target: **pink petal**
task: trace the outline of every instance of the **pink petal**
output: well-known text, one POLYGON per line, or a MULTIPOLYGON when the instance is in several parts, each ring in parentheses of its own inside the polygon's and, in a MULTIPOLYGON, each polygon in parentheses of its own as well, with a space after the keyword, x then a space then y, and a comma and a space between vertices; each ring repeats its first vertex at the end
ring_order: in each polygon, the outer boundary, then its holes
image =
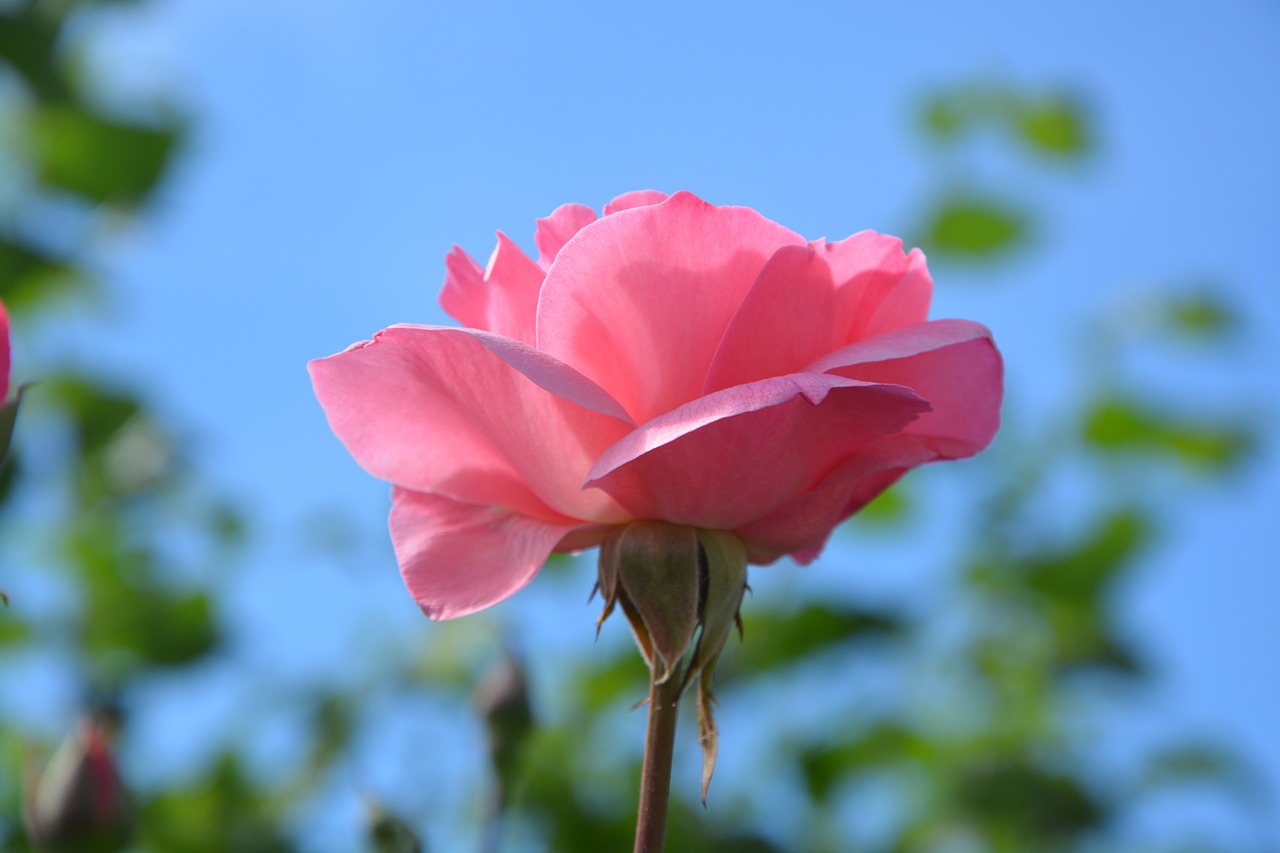
POLYGON ((379 333, 374 340, 309 364, 316 393, 334 431, 360 465, 375 476, 415 491, 437 493, 465 503, 505 507, 519 514, 556 522, 575 518, 610 523, 626 516, 606 494, 581 491, 581 481, 601 452, 628 433, 632 425, 609 412, 621 412, 614 401, 573 370, 518 342, 474 330, 427 326, 396 326, 379 333))
POLYGON ((556 209, 550 216, 537 220, 535 243, 539 252, 538 264, 544 271, 548 268, 562 247, 581 229, 597 219, 595 212, 589 207, 579 204, 565 204, 556 209))
POLYGON ((587 376, 617 400, 638 424, 698 397, 719 340, 765 262, 784 245, 805 243, 801 237, 746 208, 714 207, 687 193, 678 193, 659 205, 632 208, 607 216, 583 229, 562 250, 546 276, 538 308, 538 347, 587 376))
POLYGON ((836 290, 837 346, 926 320, 932 294, 932 281, 925 265, 924 255, 917 248, 909 254, 903 254, 901 240, 871 231, 864 231, 836 243, 818 243, 831 268, 836 290))
POLYGON ((484 271, 468 253, 455 244, 446 257, 446 277, 438 300, 442 308, 464 326, 481 329, 487 327, 489 293, 484 281, 484 271))
POLYGON ((864 458, 851 459, 812 489, 774 512, 735 531, 746 547, 751 562, 764 565, 790 553, 802 565, 817 559, 835 526, 859 510, 900 478, 907 468, 893 467, 867 470, 868 460, 864 458))
POLYGON ((988 446, 998 428, 1003 389, 1003 363, 989 330, 980 324, 962 320, 939 320, 910 326, 845 347, 811 364, 808 369, 870 382, 899 384, 909 388, 931 403, 932 410, 908 426, 903 433, 926 439, 937 459, 968 458, 988 446))
POLYGON ((483 273, 469 255, 455 245, 446 260, 447 272, 439 303, 450 315, 466 326, 499 334, 533 345, 536 313, 544 271, 502 232, 497 232, 498 243, 483 273))
POLYGON ((631 209, 637 207, 661 204, 669 197, 666 193, 653 190, 640 190, 626 193, 617 197, 603 207, 603 215, 608 216, 623 210, 631 209))
POLYGON ((927 403, 906 388, 857 382, 833 376, 806 373, 773 378, 716 392, 643 425, 603 453, 588 475, 587 485, 606 491, 638 518, 654 518, 711 529, 734 530, 762 518, 814 487, 830 470, 875 446, 883 437, 895 435, 929 408, 927 403))
POLYGON ((6 399, 10 379, 11 359, 9 327, 9 322, 4 304, 0 301, 0 403, 6 399))
POLYGON ((808 246, 784 246, 768 260, 737 310, 718 346, 704 384, 704 393, 799 371, 814 360, 836 348, 833 305, 833 284, 830 269, 822 253, 808 246))
POLYGON ((508 598, 526 585, 535 575, 560 540, 577 529, 574 524, 551 523, 493 507, 461 503, 442 496, 395 488, 389 524, 395 552, 406 586, 425 613, 435 620, 452 619, 479 611, 508 598))

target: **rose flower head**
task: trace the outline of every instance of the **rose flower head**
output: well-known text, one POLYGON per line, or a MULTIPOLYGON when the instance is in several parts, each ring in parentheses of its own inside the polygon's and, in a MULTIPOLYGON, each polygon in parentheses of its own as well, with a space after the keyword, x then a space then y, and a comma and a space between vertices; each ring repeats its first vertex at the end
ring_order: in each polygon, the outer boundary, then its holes
POLYGON ((583 205, 567 204, 537 223, 535 261, 503 234, 484 268, 456 246, 450 254, 440 303, 463 327, 402 324, 309 366, 314 388, 332 429, 362 468, 393 485, 390 531, 404 580, 421 608, 435 620, 463 616, 504 600, 529 583, 552 551, 574 551, 598 545, 632 522, 660 522, 708 532, 752 564, 768 564, 788 554, 803 564, 816 559, 833 529, 916 465, 972 456, 989 444, 998 428, 1003 364, 987 327, 965 320, 927 320, 932 282, 920 250, 904 253, 900 240, 865 230, 839 242, 806 239, 746 207, 713 206, 688 193, 628 193, 605 206, 602 217, 583 205))

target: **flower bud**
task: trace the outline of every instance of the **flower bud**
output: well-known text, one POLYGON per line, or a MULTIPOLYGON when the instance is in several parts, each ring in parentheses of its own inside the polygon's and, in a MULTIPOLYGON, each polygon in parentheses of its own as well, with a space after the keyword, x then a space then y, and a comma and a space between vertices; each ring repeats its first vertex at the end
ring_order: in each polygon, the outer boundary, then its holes
POLYGON ((473 705, 485 724, 488 735, 492 761, 501 786, 508 791, 514 780, 520 751, 532 730, 534 723, 526 682, 521 665, 514 657, 507 655, 484 677, 473 693, 473 705))
POLYGON ((111 751, 118 720, 117 712, 104 708, 86 715, 57 750, 29 795, 27 810, 28 831, 36 848, 44 853, 118 853, 128 845, 132 830, 133 817, 130 803, 111 751))
POLYGON ((690 647, 692 651, 680 682, 682 693, 695 680, 699 681, 697 703, 699 738, 703 753, 702 795, 704 802, 718 752, 718 735, 712 712, 714 698, 709 688, 715 666, 734 624, 740 626, 738 612, 746 587, 747 556, 741 541, 732 533, 647 521, 617 528, 601 544, 598 587, 605 601, 597 629, 618 605, 622 607, 657 685, 673 677, 690 647))

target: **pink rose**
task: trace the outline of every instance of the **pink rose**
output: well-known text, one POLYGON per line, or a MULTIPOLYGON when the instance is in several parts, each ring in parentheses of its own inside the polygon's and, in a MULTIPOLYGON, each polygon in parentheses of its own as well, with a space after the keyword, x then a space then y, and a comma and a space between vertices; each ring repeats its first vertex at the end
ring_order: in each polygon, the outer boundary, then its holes
POLYGON ((904 255, 900 240, 866 231, 838 242, 809 241, 745 207, 715 207, 687 193, 636 192, 605 205, 603 218, 581 205, 565 205, 537 223, 535 262, 502 234, 486 269, 457 247, 449 254, 441 305, 468 328, 398 324, 334 356, 309 363, 314 388, 332 429, 363 468, 394 485, 389 529, 408 590, 430 617, 444 620, 477 611, 509 597, 530 581, 550 553, 596 546, 611 526, 643 518, 735 533, 757 565, 790 555, 804 564, 817 557, 833 529, 917 464, 973 456, 989 444, 998 426, 1002 387, 1002 360, 985 326, 962 320, 926 320, 933 285, 919 249, 904 255))

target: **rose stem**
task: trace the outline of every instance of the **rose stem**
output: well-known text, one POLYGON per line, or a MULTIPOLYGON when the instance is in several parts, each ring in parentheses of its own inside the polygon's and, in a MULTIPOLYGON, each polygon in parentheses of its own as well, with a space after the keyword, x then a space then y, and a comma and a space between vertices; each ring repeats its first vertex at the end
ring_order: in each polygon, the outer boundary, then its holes
POLYGON ((634 853, 659 853, 663 850, 667 819, 675 734, 677 725, 681 678, 673 672, 664 684, 656 684, 656 675, 651 676, 648 724, 642 772, 634 853))

